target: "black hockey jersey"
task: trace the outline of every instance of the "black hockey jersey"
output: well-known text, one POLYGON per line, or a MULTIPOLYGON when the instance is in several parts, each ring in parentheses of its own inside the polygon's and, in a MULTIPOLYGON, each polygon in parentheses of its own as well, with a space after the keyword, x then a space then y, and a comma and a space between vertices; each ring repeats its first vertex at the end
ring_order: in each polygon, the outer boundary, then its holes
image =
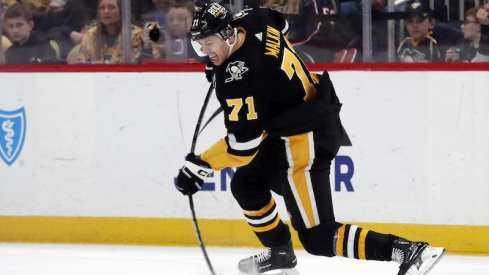
MULTIPOLYGON (((244 34, 244 40, 240 45, 236 45, 234 51, 223 64, 214 67, 212 73, 217 97, 224 111, 225 125, 228 131, 226 138, 218 142, 202 154, 201 158, 210 164, 215 171, 229 166, 236 167, 249 163, 257 151, 265 132, 270 135, 281 136, 288 136, 306 132, 325 126, 319 118, 325 115, 325 109, 323 105, 314 107, 311 103, 316 101, 316 90, 319 80, 317 75, 311 73, 297 55, 286 38, 288 31, 288 23, 280 12, 267 8, 255 8, 244 10, 235 15, 235 20, 230 24, 240 32, 244 34)), ((324 102, 328 101, 332 102, 333 109, 339 109, 339 104, 333 89, 334 96, 322 96, 324 102)))
POLYGON ((440 53, 438 49, 437 42, 434 38, 428 35, 420 41, 415 41, 409 37, 405 38, 400 44, 398 48, 398 56, 401 62, 406 63, 415 63, 438 62, 442 62, 440 53))

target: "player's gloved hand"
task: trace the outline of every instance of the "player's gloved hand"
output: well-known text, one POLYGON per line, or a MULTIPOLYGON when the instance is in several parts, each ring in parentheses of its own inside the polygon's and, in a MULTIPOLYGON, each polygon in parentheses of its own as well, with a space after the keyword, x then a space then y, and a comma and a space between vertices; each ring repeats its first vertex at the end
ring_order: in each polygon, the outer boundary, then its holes
POLYGON ((186 156, 186 160, 183 167, 179 171, 176 184, 176 188, 184 195, 192 195, 201 189, 205 179, 209 177, 213 171, 213 170, 208 163, 195 156, 195 154, 191 153, 186 156))
POLYGON ((213 68, 214 66, 212 62, 211 62, 209 58, 206 64, 205 71, 206 78, 210 84, 211 83, 213 82, 213 68))

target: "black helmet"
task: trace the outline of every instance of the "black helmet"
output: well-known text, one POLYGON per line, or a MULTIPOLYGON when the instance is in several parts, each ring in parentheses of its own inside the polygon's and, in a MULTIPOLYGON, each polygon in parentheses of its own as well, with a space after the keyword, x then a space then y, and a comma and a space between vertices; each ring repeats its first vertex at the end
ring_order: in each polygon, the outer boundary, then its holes
POLYGON ((230 36, 234 34, 233 28, 229 24, 234 18, 233 14, 228 8, 221 4, 217 2, 210 2, 212 3, 207 3, 201 6, 195 13, 190 31, 192 39, 195 40, 199 40, 207 37, 214 34, 218 34, 224 41, 230 36))

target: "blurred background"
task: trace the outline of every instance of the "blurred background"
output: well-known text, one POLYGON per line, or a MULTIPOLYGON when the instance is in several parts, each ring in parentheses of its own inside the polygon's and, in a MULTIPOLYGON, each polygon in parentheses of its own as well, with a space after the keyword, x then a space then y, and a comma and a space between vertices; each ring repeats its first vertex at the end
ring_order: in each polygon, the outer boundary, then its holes
MULTIPOLYGON (((220 0, 235 13, 244 8, 260 6, 276 9, 284 13, 290 24, 289 40, 306 63, 398 62, 472 62, 489 61, 488 54, 478 44, 486 35, 476 17, 477 10, 485 7, 489 11, 489 1, 477 0, 422 0, 416 1, 398 0, 220 0), (410 12, 416 13, 416 5, 421 5, 421 9, 429 13, 425 14, 427 25, 418 38, 409 30, 409 24, 424 24, 408 16, 410 12), (484 58, 474 58, 479 50, 484 58)), ((2 40, 0 62, 4 64, 69 64, 88 63, 109 64, 150 63, 183 63, 206 62, 194 53, 189 43, 187 32, 195 10, 207 1, 203 0, 190 1, 184 0, 2 0, 2 15, 0 19, 2 40)))

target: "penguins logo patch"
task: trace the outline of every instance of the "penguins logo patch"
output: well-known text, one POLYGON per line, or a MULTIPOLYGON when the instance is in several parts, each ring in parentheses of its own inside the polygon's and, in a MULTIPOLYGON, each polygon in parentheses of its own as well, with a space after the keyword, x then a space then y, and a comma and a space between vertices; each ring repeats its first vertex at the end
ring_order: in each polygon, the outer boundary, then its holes
POLYGON ((244 65, 244 62, 240 61, 237 61, 229 63, 226 69, 226 72, 230 74, 231 76, 225 80, 225 83, 232 82, 230 81, 238 80, 242 79, 242 74, 243 74, 248 71, 248 67, 247 69, 244 65))
POLYGON ((425 59, 426 57, 427 56, 423 53, 415 49, 411 50, 408 48, 407 48, 403 50, 400 56, 404 63, 424 63, 429 61, 425 59))

